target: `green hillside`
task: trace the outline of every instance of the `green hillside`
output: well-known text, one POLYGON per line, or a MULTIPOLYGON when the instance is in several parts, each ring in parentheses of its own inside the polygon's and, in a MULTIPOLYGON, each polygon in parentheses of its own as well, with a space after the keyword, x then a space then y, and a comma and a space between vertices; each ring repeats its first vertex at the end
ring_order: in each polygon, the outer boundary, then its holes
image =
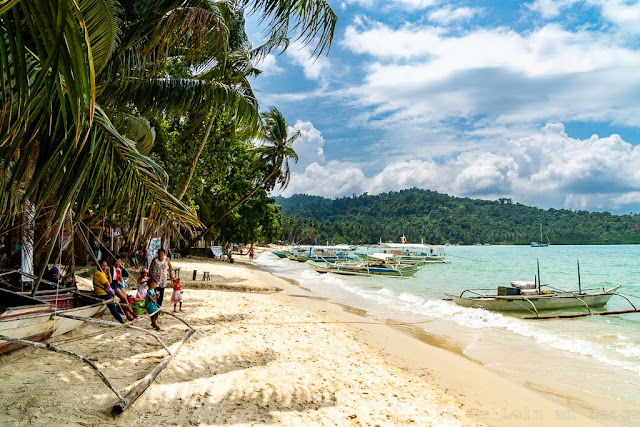
POLYGON ((307 243, 373 243, 390 240, 399 241, 401 234, 405 234, 410 242, 465 244, 528 244, 539 239, 539 223, 552 244, 640 244, 640 215, 613 215, 607 212, 574 211, 563 209, 542 209, 511 202, 511 200, 491 201, 453 197, 428 190, 410 189, 373 196, 366 194, 332 200, 316 196, 296 195, 289 198, 276 197, 276 204, 281 205, 282 223, 281 241, 307 243))

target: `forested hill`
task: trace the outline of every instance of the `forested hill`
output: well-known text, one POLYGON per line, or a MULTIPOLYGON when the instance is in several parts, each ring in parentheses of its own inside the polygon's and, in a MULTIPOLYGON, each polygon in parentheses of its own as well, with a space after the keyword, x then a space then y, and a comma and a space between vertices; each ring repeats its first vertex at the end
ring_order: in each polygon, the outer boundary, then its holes
POLYGON ((509 199, 490 201, 453 197, 428 190, 411 189, 371 196, 366 194, 332 200, 317 196, 295 195, 289 198, 276 197, 276 204, 281 206, 283 232, 280 240, 304 243, 375 243, 381 240, 398 242, 403 232, 410 242, 469 244, 483 243, 492 244, 525 244, 540 240, 539 229, 540 223, 551 244, 619 244, 640 243, 640 215, 613 215, 607 212, 594 212, 551 209, 546 210, 514 203, 509 199))

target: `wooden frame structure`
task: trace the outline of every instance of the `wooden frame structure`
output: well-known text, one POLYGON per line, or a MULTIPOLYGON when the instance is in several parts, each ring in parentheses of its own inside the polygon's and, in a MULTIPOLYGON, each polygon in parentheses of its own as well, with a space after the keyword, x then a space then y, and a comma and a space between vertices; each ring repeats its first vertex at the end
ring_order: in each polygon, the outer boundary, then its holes
POLYGON ((118 398, 118 402, 112 408, 112 413, 116 415, 121 414, 135 402, 170 362, 190 336, 195 332, 194 328, 181 318, 169 312, 160 309, 161 313, 169 315, 177 319, 188 328, 173 352, 155 332, 134 325, 131 323, 150 318, 150 315, 140 316, 136 320, 123 324, 111 321, 62 314, 58 316, 109 327, 109 329, 104 329, 79 336, 46 343, 37 342, 1 335, 0 340, 17 343, 71 356, 87 364, 98 376, 102 381, 118 398), (131 386, 130 390, 123 396, 99 368, 90 360, 82 355, 64 348, 59 345, 110 332, 114 329, 123 327, 130 328, 145 333, 154 337, 168 354, 146 375, 131 386))

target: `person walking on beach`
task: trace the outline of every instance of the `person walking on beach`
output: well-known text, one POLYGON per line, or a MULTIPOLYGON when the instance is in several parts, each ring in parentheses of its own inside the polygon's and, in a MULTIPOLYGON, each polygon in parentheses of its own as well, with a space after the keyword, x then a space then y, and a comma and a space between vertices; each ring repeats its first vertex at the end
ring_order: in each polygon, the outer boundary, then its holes
POLYGON ((165 249, 159 249, 157 255, 153 260, 150 267, 150 278, 157 282, 157 292, 158 296, 157 301, 158 306, 162 306, 164 291, 167 281, 168 276, 173 283, 173 275, 171 262, 167 259, 165 249))
POLYGON ((253 261, 254 260, 255 252, 254 254, 254 250, 252 247, 249 251, 249 257, 250 261, 253 261))
POLYGON ((157 322, 159 307, 157 300, 158 295, 156 291, 157 282, 153 279, 149 279, 148 284, 149 288, 146 295, 145 300, 145 309, 150 315, 151 322, 151 326, 157 331, 162 331, 157 322))

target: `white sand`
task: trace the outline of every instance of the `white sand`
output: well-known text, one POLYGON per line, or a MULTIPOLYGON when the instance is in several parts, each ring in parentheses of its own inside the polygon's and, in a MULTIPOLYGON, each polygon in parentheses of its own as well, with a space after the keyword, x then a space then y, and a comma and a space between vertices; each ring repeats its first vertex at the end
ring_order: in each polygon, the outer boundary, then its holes
MULTIPOLYGON (((514 424, 545 425, 591 424, 589 420, 521 386, 508 382, 480 366, 457 355, 431 346, 383 325, 338 324, 336 320, 354 322, 363 319, 327 302, 295 298, 296 286, 244 263, 198 262, 182 261, 173 264, 180 267, 184 293, 183 318, 197 329, 170 364, 135 404, 120 417, 109 414, 116 398, 88 367, 71 358, 42 350, 23 349, 0 357, 0 425, 201 425, 224 424, 349 425, 503 425, 514 424), (211 271, 212 281, 190 283, 191 271, 211 271), (235 292, 212 290, 225 286, 235 286, 263 292, 235 292), (503 413, 502 408, 517 408, 519 419, 513 419, 514 412, 503 413), (542 408, 542 421, 535 412, 528 413, 529 408, 542 408)), ((143 376, 166 354, 154 340, 137 331, 122 329, 100 336, 64 346, 91 357, 120 390, 143 376)), ((160 334, 171 344, 180 339, 186 328, 168 316, 162 316, 158 322, 165 330, 160 334)), ((95 326, 84 326, 74 334, 84 334, 93 330, 95 326)), ((170 288, 165 297, 165 309, 170 309, 170 288)), ((112 320, 108 312, 103 319, 112 320)))

